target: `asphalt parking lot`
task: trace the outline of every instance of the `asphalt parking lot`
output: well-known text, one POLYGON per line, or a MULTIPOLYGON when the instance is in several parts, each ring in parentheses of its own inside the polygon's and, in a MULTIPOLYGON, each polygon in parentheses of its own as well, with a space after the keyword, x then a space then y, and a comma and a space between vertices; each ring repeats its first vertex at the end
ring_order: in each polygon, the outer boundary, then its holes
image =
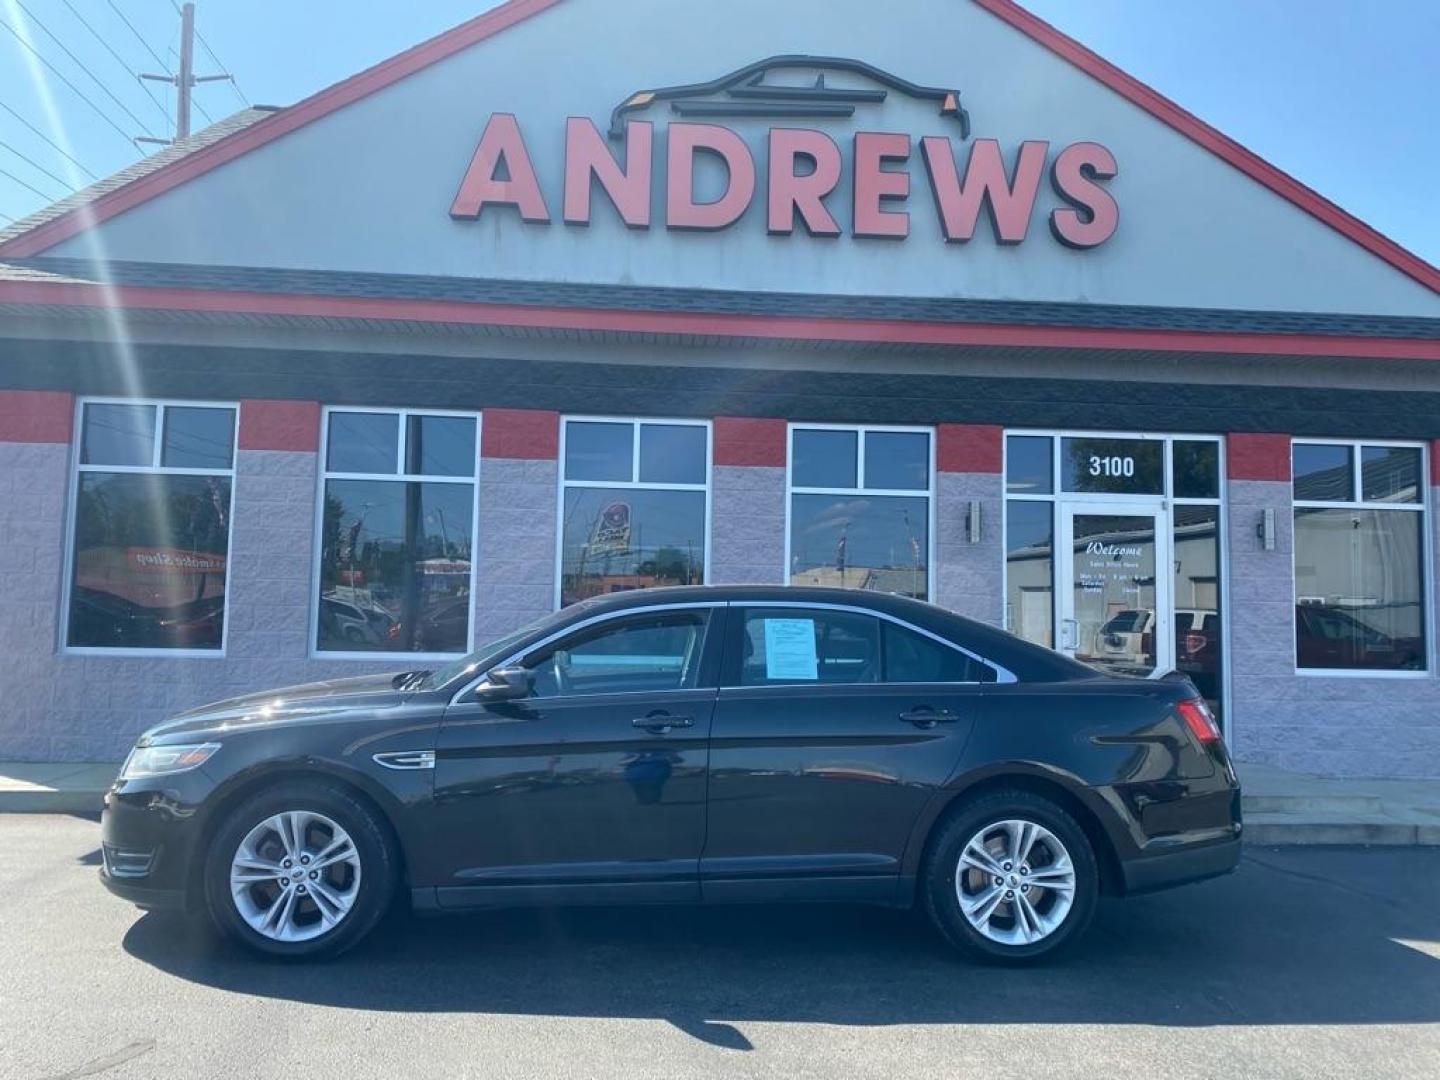
POLYGON ((143 914, 104 892, 95 879, 99 825, 82 817, 0 816, 0 1077, 607 1077, 773 1076, 1118 1077, 1437 1077, 1440 1069, 1440 849, 1256 849, 1230 878, 1151 897, 1105 903, 1088 939, 1059 965, 1024 972, 983 968, 949 956, 917 916, 859 908, 663 908, 503 913, 435 921, 396 916, 371 940, 334 963, 283 967, 253 960, 180 919, 143 914))

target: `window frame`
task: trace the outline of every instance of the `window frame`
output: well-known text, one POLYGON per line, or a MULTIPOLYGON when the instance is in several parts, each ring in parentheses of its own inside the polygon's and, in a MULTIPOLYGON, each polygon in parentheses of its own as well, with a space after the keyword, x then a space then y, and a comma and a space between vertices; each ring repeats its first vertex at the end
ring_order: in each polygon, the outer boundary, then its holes
POLYGON ((389 658, 424 661, 451 661, 474 652, 479 552, 479 507, 483 415, 479 411, 339 405, 325 405, 322 412, 317 470, 317 490, 312 528, 314 532, 310 589, 307 655, 312 660, 359 660, 384 663, 389 658), (472 485, 471 560, 466 644, 464 648, 453 652, 370 650, 321 650, 318 641, 324 532, 323 525, 327 484, 331 479, 342 480, 467 484, 472 485), (397 416, 396 472, 386 474, 333 472, 328 468, 330 420, 332 413, 365 413, 397 416), (412 474, 403 471, 408 434, 408 420, 411 416, 471 419, 475 424, 475 469, 471 476, 412 474))
POLYGON ((555 529, 556 533, 553 579, 552 611, 562 610, 565 531, 565 503, 567 490, 573 488, 655 491, 698 491, 704 494, 702 584, 709 584, 711 579, 713 482, 714 478, 713 445, 713 423, 712 419, 573 414, 562 414, 559 420, 555 529), (568 425, 572 423, 626 424, 632 427, 631 479, 627 481, 611 480, 569 480, 566 476, 566 460, 568 425), (697 427, 705 431, 704 484, 640 481, 640 433, 642 425, 697 427))
POLYGON ((866 496, 925 498, 927 502, 926 602, 936 603, 937 503, 937 430, 935 426, 833 423, 791 421, 787 423, 786 441, 784 541, 782 579, 786 585, 792 584, 792 553, 793 499, 795 495, 866 496), (856 487, 848 488, 796 486, 794 482, 794 438, 797 430, 856 432, 856 487), (928 437, 927 487, 922 489, 865 488, 865 441, 867 432, 922 434, 928 437))
POLYGON ((203 659, 225 659, 228 650, 231 607, 231 567, 236 497, 236 472, 240 419, 239 401, 198 400, 148 397, 88 396, 76 398, 70 452, 70 490, 68 494, 68 515, 63 552, 64 557, 59 625, 59 650, 62 655, 112 657, 203 659), (146 647, 71 646, 69 642, 72 597, 74 585, 80 475, 88 472, 188 476, 224 476, 231 482, 226 537, 226 568, 220 648, 214 649, 146 647), (103 465, 82 463, 85 409, 89 405, 129 405, 156 408, 151 465, 103 465), (169 407, 228 409, 233 415, 230 463, 229 469, 162 466, 165 431, 164 414, 169 407))
POLYGON ((1295 675, 1310 678, 1358 678, 1411 680, 1434 678, 1437 670, 1435 635, 1436 628, 1435 569, 1435 541, 1432 523, 1430 460, 1429 448, 1425 442, 1416 440, 1332 438, 1293 436, 1290 441, 1290 504, 1292 605, 1290 614, 1292 663, 1295 675), (1299 628, 1298 623, 1299 591, 1295 515, 1297 509, 1388 511, 1420 514, 1420 581, 1421 627, 1425 637, 1423 654, 1426 666, 1419 670, 1364 668, 1309 668, 1300 666, 1298 651, 1299 628), (1296 499, 1294 495, 1294 452, 1297 444, 1343 446, 1351 450, 1352 501, 1296 499), (1409 503, 1364 500, 1363 451, 1364 447, 1379 447, 1413 449, 1419 451, 1418 499, 1409 503))

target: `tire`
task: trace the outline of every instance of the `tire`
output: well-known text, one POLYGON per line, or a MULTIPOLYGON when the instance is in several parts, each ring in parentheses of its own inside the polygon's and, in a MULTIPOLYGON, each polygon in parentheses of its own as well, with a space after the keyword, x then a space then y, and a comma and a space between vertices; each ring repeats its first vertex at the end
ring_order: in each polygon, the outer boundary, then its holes
POLYGON ((221 932, 251 949, 271 957, 297 959, 335 956, 354 945, 373 929, 391 905, 397 880, 397 854, 388 825, 369 805, 346 788, 327 781, 288 780, 251 795, 229 813, 216 832, 205 856, 204 893, 209 915, 221 932), (246 881, 232 881, 232 873, 246 875, 246 881))
POLYGON ((921 887, 927 915, 949 943, 970 956, 989 963, 1024 965, 1052 957, 1079 938, 1093 919, 1099 891, 1099 874, 1095 855, 1086 835, 1070 813, 1051 800, 1024 790, 1001 790, 984 794, 955 806, 939 823, 922 872, 921 887), (1029 835, 1032 865, 1003 858, 1029 835), (962 908, 962 898, 986 929, 983 933, 962 908), (961 863, 973 840, 984 849, 961 863), (990 869, 983 871, 975 864, 988 861, 990 869), (1016 826, 1027 826, 1034 830, 1027 834, 1016 826))

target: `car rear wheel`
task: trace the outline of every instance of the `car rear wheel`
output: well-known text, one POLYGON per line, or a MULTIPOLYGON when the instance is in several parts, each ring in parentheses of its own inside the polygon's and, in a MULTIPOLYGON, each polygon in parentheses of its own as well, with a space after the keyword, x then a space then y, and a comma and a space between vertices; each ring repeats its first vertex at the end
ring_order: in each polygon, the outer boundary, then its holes
POLYGON ((941 822, 924 871, 924 897, 929 916, 948 941, 969 954, 990 962, 1028 964, 1055 954, 1081 935, 1093 916, 1098 894, 1098 867, 1088 838, 1070 813, 1052 801, 1027 791, 996 791, 960 805, 941 822))
POLYGON ((391 903, 395 882, 395 856, 387 826, 367 804, 345 789, 325 782, 291 782, 260 791, 235 808, 221 825, 208 852, 205 873, 205 896, 212 919, 223 932, 253 949, 272 956, 294 958, 334 955, 353 945, 374 927, 391 903))

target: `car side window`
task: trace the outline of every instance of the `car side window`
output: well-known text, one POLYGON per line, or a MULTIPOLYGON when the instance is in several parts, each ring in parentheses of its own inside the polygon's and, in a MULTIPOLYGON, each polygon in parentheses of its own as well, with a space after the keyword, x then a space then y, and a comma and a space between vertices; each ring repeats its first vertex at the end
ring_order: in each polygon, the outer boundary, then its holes
POLYGON ((995 681, 996 675, 992 668, 967 654, 940 642, 886 621, 883 625, 885 681, 891 683, 971 683, 995 681))
POLYGON ((708 610, 684 610, 619 618, 589 627, 542 648, 525 659, 524 666, 533 672, 532 698, 624 692, 692 689, 697 683, 708 610))
POLYGON ((747 610, 744 621, 740 683, 745 686, 874 683, 881 681, 879 620, 872 616, 848 612, 777 608, 747 610))

